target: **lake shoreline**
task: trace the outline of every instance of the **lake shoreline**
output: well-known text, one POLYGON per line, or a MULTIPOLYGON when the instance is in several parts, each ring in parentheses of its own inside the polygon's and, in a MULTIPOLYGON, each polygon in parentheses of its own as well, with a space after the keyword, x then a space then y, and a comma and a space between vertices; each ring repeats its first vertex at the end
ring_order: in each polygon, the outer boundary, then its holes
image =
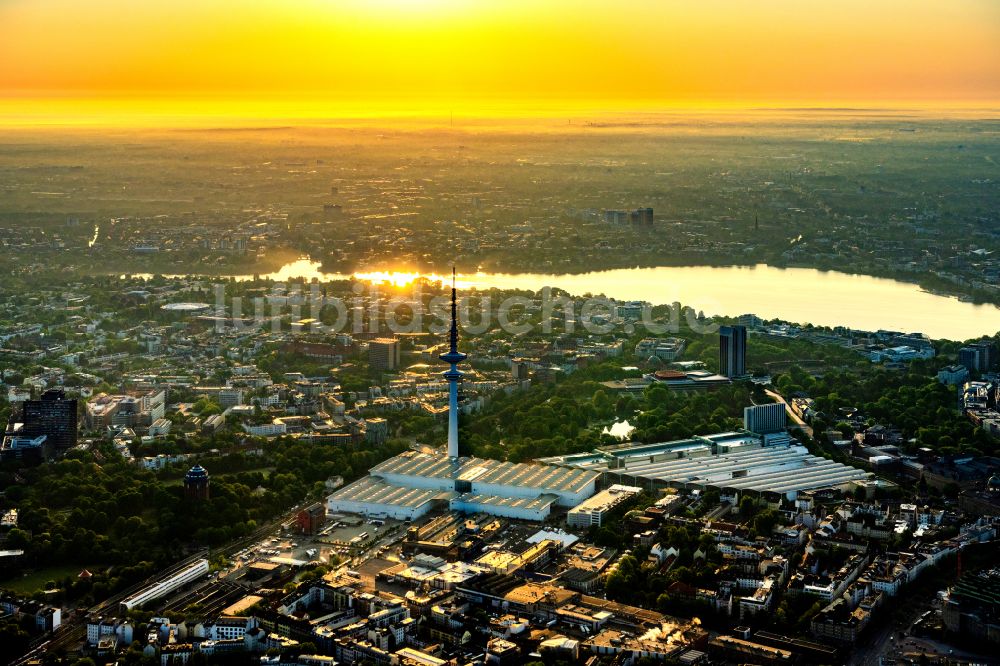
MULTIPOLYGON (((578 297, 601 294, 618 301, 641 301, 662 305, 679 302, 711 315, 730 317, 751 313, 766 320, 778 320, 831 328, 841 326, 863 331, 892 330, 924 333, 936 339, 966 340, 1000 332, 1000 308, 992 304, 973 304, 925 290, 915 284, 887 278, 807 268, 780 268, 760 264, 751 266, 693 267, 662 266, 653 268, 614 269, 575 274, 513 273, 458 273, 459 289, 486 291, 492 289, 536 292, 547 286, 578 297)), ((273 273, 218 276, 191 274, 163 276, 169 278, 190 278, 275 281, 339 281, 356 279, 405 285, 426 275, 416 273, 398 274, 374 271, 355 274, 323 272, 321 263, 302 258, 273 273)), ((138 279, 152 278, 150 274, 131 274, 138 279)))
MULTIPOLYGON (((480 272, 495 275, 560 275, 581 276, 612 271, 672 268, 681 269, 726 268, 753 268, 762 267, 781 270, 802 269, 826 273, 882 279, 915 286, 929 294, 944 298, 951 298, 975 305, 990 305, 1000 308, 1000 298, 994 299, 981 291, 962 290, 906 272, 894 271, 857 271, 795 263, 772 263, 748 261, 709 261, 701 262, 681 261, 675 262, 663 261, 617 265, 611 264, 588 270, 572 266, 561 268, 556 272, 521 270, 485 270, 480 272)), ((118 271, 83 270, 86 275, 130 275, 135 276, 158 275, 173 277, 179 276, 245 280, 257 277, 262 280, 283 272, 284 267, 300 261, 306 261, 319 266, 314 272, 349 280, 355 275, 396 271, 403 273, 423 273, 419 268, 395 269, 376 264, 369 266, 331 266, 320 258, 283 251, 273 259, 237 266, 200 267, 196 270, 179 272, 169 270, 155 271, 118 271)), ((463 269, 463 264, 460 260, 456 262, 460 273, 470 276, 469 268, 463 269)), ((294 275, 277 281, 297 279, 294 275)), ((439 268, 430 270, 444 270, 449 267, 439 268)))

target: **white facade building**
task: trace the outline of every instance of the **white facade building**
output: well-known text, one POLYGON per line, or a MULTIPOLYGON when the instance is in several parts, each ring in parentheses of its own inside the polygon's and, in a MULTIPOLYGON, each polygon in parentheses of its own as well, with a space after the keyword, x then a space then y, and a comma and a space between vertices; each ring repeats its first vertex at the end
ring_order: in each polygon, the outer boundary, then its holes
POLYGON ((641 487, 633 486, 628 486, 616 484, 596 494, 570 510, 567 515, 567 524, 572 527, 587 528, 594 526, 601 526, 605 516, 617 506, 631 497, 643 491, 641 487))
POLYGON ((786 406, 782 403, 772 403, 768 404, 754 405, 744 408, 744 428, 751 432, 759 434, 767 434, 784 432, 787 428, 787 415, 786 406))
POLYGON ((254 436, 271 437, 283 435, 288 431, 285 423, 278 423, 274 423, 250 426, 245 424, 243 426, 244 430, 249 434, 254 436))

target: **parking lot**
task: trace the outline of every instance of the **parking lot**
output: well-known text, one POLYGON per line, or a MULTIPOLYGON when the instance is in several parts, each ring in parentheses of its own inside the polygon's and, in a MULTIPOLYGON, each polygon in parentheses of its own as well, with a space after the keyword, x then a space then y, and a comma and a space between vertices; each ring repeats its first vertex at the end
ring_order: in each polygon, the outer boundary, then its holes
POLYGON ((285 526, 278 532, 233 554, 230 567, 219 575, 230 580, 239 579, 244 575, 248 566, 255 562, 272 562, 291 565, 301 565, 307 563, 326 564, 348 562, 384 551, 384 544, 388 541, 402 537, 404 524, 394 520, 366 519, 360 516, 334 514, 329 517, 324 526, 314 535, 297 534, 293 524, 285 526))

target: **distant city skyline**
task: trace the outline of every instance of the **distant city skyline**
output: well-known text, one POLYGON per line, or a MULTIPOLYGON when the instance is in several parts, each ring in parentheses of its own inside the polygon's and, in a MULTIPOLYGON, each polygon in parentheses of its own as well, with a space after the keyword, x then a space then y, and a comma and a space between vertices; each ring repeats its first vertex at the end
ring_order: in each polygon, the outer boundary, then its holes
POLYGON ((0 4, 0 62, 16 65, 0 69, 0 92, 9 116, 119 114, 267 116, 386 115, 433 113, 558 113, 565 109, 735 108, 768 106, 959 107, 995 105, 1000 98, 1000 5, 982 0, 830 3, 775 0, 758 3, 717 0, 709 3, 635 1, 620 3, 548 1, 362 0, 235 3, 179 1, 135 3, 113 0, 80 3, 63 0, 9 0, 0 4))

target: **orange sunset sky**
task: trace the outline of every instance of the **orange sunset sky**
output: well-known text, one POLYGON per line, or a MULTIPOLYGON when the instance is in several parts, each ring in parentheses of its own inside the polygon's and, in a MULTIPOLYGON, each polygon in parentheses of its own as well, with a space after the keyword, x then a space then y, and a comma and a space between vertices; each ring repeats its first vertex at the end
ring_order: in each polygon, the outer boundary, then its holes
POLYGON ((427 108, 471 108, 478 104, 589 104, 609 107, 853 105, 993 106, 1000 98, 1000 3, 995 0, 179 0, 0 0, 0 102, 10 114, 87 113, 102 106, 227 112, 256 108, 263 113, 308 114, 311 105, 407 112, 427 108))

